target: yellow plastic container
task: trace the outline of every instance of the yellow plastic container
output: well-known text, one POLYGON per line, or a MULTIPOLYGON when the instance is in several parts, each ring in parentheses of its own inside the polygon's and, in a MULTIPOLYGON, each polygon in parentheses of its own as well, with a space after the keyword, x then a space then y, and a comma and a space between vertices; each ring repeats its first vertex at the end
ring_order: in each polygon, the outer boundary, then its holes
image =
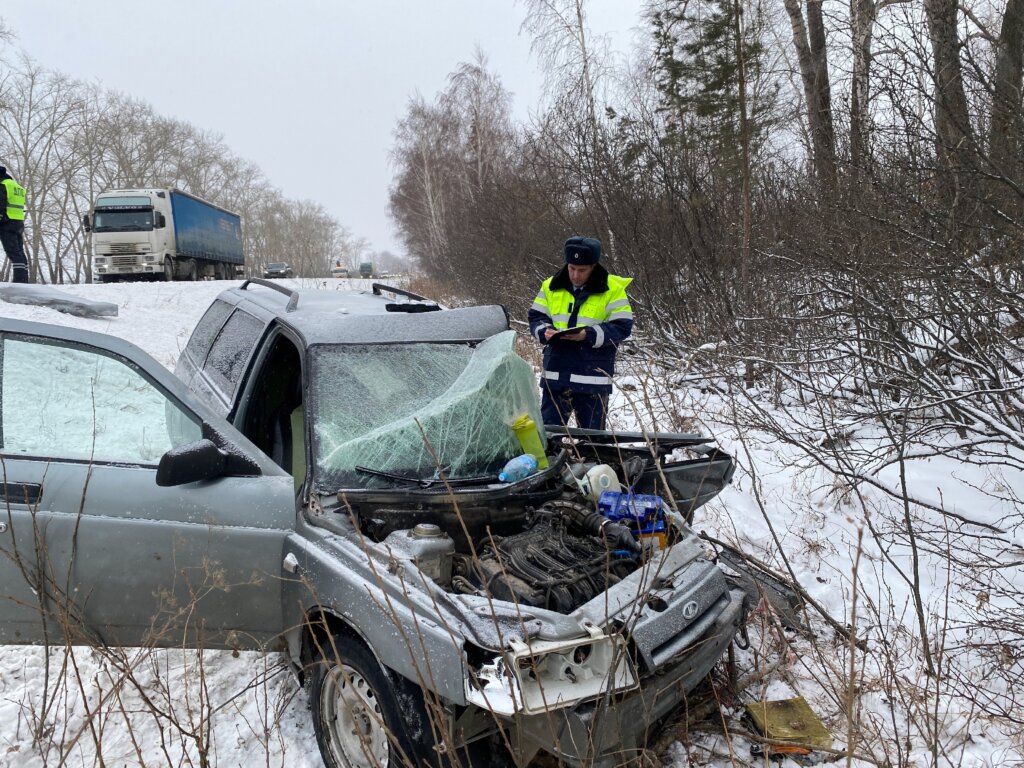
POLYGON ((538 468, 543 469, 549 467, 545 449, 541 441, 539 431, 535 422, 528 414, 524 414, 513 422, 512 428, 525 453, 531 454, 537 458, 538 468))

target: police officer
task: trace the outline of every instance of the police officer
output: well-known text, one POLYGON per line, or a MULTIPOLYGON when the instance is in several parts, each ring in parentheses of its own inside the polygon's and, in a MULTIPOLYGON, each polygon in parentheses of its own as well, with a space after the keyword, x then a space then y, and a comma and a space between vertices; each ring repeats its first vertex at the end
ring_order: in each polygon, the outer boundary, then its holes
POLYGON ((564 243, 565 266, 555 275, 544 281, 528 315, 531 332, 544 347, 542 382, 542 416, 545 424, 566 424, 573 413, 579 427, 604 430, 617 348, 632 332, 633 313, 625 291, 632 279, 610 274, 600 263, 601 243, 598 239, 574 236, 564 243))
POLYGON ((26 194, 24 189, 8 174, 5 166, 0 165, 0 241, 8 259, 12 266, 12 281, 16 283, 29 283, 28 262, 24 247, 24 227, 26 194))

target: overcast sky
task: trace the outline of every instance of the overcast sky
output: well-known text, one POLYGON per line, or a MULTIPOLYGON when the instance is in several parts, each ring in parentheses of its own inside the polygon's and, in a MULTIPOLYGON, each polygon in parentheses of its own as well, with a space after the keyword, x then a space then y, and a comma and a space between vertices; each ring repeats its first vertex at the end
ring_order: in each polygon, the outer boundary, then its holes
MULTIPOLYGON (((13 46, 26 50, 40 65, 144 99, 162 114, 221 134, 234 154, 255 162, 287 197, 319 202, 356 236, 365 237, 373 250, 402 251, 387 213, 387 190, 392 175, 388 160, 393 129, 416 91, 432 100, 459 62, 471 60, 478 43, 513 98, 516 117, 524 121, 540 100, 543 81, 529 39, 519 32, 526 6, 512 0, 209 0, 175 0, 166 4, 140 0, 28 0, 3 4, 0 16, 17 36, 13 46)), ((587 0, 589 22, 595 34, 608 34, 615 49, 626 52, 639 25, 641 0, 587 0)))

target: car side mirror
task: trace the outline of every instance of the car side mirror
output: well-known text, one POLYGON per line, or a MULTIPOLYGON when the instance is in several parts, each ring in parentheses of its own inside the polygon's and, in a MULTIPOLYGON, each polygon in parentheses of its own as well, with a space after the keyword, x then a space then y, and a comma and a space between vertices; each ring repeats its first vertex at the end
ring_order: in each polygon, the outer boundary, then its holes
POLYGON ((157 485, 163 487, 171 487, 198 481, 216 478, 224 474, 228 463, 228 455, 209 439, 200 440, 170 449, 161 458, 157 469, 156 480, 157 485))
POLYGON ((166 222, 165 215, 161 212, 154 212, 154 227, 158 229, 164 228, 166 226, 166 222))
POLYGON ((91 219, 89 214, 82 214, 82 223, 83 227, 86 232, 92 232, 91 219))

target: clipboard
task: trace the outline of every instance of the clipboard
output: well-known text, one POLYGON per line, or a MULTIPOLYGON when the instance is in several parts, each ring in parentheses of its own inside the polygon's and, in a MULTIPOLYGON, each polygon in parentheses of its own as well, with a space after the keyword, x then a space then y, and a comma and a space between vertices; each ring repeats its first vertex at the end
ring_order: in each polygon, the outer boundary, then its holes
POLYGON ((548 339, 548 343, 561 339, 565 336, 576 332, 585 329, 587 326, 578 326, 576 327, 559 330, 548 339))

